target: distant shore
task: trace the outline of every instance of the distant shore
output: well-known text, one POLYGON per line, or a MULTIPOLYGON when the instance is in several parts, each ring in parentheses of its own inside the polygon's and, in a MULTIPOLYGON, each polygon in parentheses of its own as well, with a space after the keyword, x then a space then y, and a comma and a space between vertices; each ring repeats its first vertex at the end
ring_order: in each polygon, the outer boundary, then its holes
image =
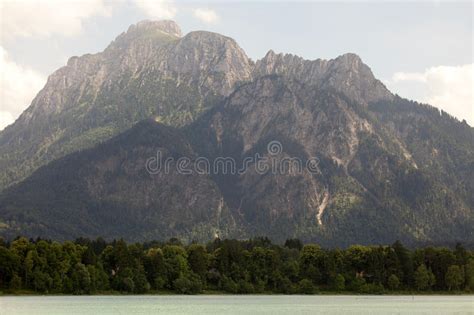
POLYGON ((5 296, 162 296, 185 295, 194 296, 217 295, 228 295, 249 296, 253 295, 264 296, 276 296, 280 295, 285 296, 312 296, 322 295, 331 296, 410 296, 474 296, 474 292, 456 291, 457 292, 447 291, 433 291, 429 292, 409 291, 391 291, 375 294, 362 293, 346 291, 341 292, 327 291, 321 291, 311 294, 298 294, 300 293, 290 294, 269 292, 257 293, 230 293, 225 291, 207 290, 199 293, 185 294, 175 292, 171 290, 151 291, 141 294, 121 292, 119 291, 103 291, 90 294, 78 294, 56 293, 41 293, 29 290, 11 291, 0 291, 0 297, 5 296))
POLYGON ((273 244, 267 237, 248 240, 217 240, 204 244, 183 244, 175 238, 163 243, 158 242, 128 244, 122 240, 113 241, 80 239, 61 243, 47 240, 19 238, 11 242, 0 243, 0 295, 136 295, 151 294, 155 295, 200 294, 223 295, 231 294, 246 295, 250 294, 293 295, 392 295, 408 296, 421 295, 460 295, 471 294, 474 290, 474 253, 458 243, 454 248, 438 247, 428 247, 411 250, 399 242, 389 245, 364 246, 354 245, 344 249, 325 249, 316 244, 303 244, 299 239, 289 239, 282 245, 273 244))

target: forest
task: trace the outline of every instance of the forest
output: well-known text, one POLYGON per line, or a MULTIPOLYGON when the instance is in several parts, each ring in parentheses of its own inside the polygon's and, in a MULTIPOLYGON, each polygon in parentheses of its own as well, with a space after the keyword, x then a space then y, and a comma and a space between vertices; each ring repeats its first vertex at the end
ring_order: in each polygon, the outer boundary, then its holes
POLYGON ((299 294, 336 293, 377 294, 458 293, 474 291, 474 252, 466 249, 459 243, 454 248, 432 247, 409 249, 398 241, 388 246, 368 246, 354 245, 344 249, 326 249, 314 244, 303 244, 299 239, 288 239, 283 246, 274 244, 267 238, 258 238, 247 240, 215 240, 206 244, 195 244, 183 245, 177 238, 164 242, 152 242, 128 244, 121 239, 108 242, 101 238, 95 240, 81 239, 61 243, 42 239, 34 240, 20 237, 10 242, 0 239, 0 294, 196 294, 200 293, 259 294, 299 294))

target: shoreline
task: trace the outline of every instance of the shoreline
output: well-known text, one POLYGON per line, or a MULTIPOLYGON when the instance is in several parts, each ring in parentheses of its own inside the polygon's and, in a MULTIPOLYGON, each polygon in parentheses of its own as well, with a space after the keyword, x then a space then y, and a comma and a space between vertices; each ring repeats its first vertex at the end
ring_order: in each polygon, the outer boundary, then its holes
POLYGON ((40 293, 33 291, 23 291, 19 292, 0 292, 0 297, 9 297, 16 296, 20 297, 25 296, 42 296, 46 297, 55 296, 59 297, 64 296, 78 297, 85 296, 368 296, 372 297, 381 296, 398 296, 402 297, 419 296, 474 296, 474 292, 470 292, 458 291, 454 292, 443 291, 421 292, 402 291, 374 294, 351 292, 337 292, 325 291, 312 294, 290 294, 267 292, 246 294, 230 293, 223 291, 205 291, 195 294, 182 294, 170 291, 149 292, 142 294, 130 294, 117 291, 105 291, 89 294, 78 294, 56 293, 40 293))

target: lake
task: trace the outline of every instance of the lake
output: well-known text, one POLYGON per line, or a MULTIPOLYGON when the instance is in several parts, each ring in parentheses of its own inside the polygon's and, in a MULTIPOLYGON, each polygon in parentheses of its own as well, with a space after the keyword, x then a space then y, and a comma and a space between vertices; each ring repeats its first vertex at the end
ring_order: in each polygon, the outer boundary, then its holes
POLYGON ((315 296, 279 295, 207 295, 185 296, 176 295, 164 296, 147 296, 12 296, 0 297, 0 315, 23 314, 27 315, 42 314, 48 315, 61 314, 73 315, 78 314, 189 314, 291 314, 407 314, 474 314, 474 296, 339 296, 319 295, 315 296))

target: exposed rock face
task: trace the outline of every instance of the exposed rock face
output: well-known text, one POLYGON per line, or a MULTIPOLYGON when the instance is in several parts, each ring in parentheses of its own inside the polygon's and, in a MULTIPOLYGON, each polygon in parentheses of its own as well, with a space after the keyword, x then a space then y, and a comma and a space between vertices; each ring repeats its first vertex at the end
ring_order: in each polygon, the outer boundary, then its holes
POLYGON ((398 239, 411 244, 472 240, 474 219, 474 129, 431 107, 404 100, 391 94, 357 55, 347 54, 332 60, 305 60, 296 56, 270 53, 254 64, 231 38, 208 32, 192 32, 182 37, 178 26, 171 21, 155 22, 146 21, 130 27, 101 53, 70 58, 67 65, 51 75, 45 87, 18 120, 0 134, 0 180, 4 188, 27 176, 25 180, 0 193, 0 235, 11 237, 21 234, 67 239, 83 236, 124 237, 131 240, 165 239, 173 236, 204 241, 214 236, 243 238, 264 235, 280 242, 291 236, 339 247, 353 243, 389 243, 398 239), (232 158, 240 170, 248 158, 258 156, 275 162, 278 172, 259 172, 254 158, 242 173, 185 174, 177 172, 149 174, 145 168, 148 159, 158 152, 176 160, 182 157, 191 158, 191 168, 200 156, 214 162, 218 157, 232 158), (272 140, 281 144, 281 151, 275 153, 267 150, 272 140), (309 160, 317 161, 316 170, 306 168, 309 160), (303 164, 287 164, 295 157, 303 164), (68 154, 99 144, 90 150, 68 154))
MULTIPOLYGON (((207 87, 217 91, 223 95, 229 95, 234 89, 236 83, 247 81, 251 79, 251 65, 249 60, 245 53, 237 44, 233 39, 213 33, 200 31, 187 34, 174 48, 168 61, 168 69, 163 70, 185 75, 190 74, 193 78, 199 78, 197 81, 200 86, 207 87), (212 63, 201 62, 204 60, 212 60, 212 63)), ((178 75, 178 81, 182 80, 178 75)))
POLYGON ((140 22, 135 25, 130 26, 129 30, 127 32, 128 34, 133 35, 133 33, 141 33, 149 31, 153 31, 159 30, 167 34, 177 37, 182 37, 181 29, 177 23, 173 21, 169 20, 152 21, 148 20, 145 20, 140 22))
POLYGON ((375 79, 369 67, 363 63, 361 59, 355 54, 348 53, 329 61, 320 59, 314 60, 304 60, 303 58, 289 54, 275 54, 271 49, 262 60, 257 61, 255 69, 255 75, 258 76, 269 74, 276 74, 285 76, 309 84, 322 88, 331 87, 338 91, 342 92, 350 98, 366 104, 372 102, 393 99, 393 96, 379 80, 375 79))
POLYGON ((250 79, 252 66, 246 55, 233 39, 217 34, 206 32, 193 32, 181 38, 181 31, 175 23, 170 21, 144 21, 130 27, 128 31, 120 35, 101 53, 70 58, 66 66, 56 71, 49 77, 46 85, 39 93, 28 108, 15 123, 0 133, 0 190, 23 178, 42 165, 52 160, 103 141, 130 127, 136 122, 150 117, 167 124, 177 126, 186 124, 229 94, 238 83, 250 79))

